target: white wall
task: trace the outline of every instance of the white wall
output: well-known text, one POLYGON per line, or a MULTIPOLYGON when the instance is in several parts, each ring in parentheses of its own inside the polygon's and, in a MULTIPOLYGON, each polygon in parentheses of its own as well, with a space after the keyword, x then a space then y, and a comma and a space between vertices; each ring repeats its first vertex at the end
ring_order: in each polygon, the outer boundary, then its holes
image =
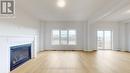
POLYGON ((130 42, 130 31, 129 33, 130 29, 130 23, 128 23, 120 22, 119 25, 119 50, 122 51, 130 51, 130 44, 129 46, 130 42))
POLYGON ((96 50, 97 48, 97 32, 95 31, 100 30, 112 30, 113 34, 113 50, 119 50, 118 43, 118 36, 119 30, 118 23, 110 22, 97 22, 93 24, 90 24, 89 27, 89 50, 91 51, 92 50, 96 50))
POLYGON ((120 44, 119 41, 119 23, 111 22, 97 22, 93 24, 89 24, 86 22, 42 22, 41 25, 41 47, 42 47, 41 51, 44 50, 66 50, 70 49, 72 50, 81 49, 85 51, 89 51, 96 50, 97 48, 97 37, 96 33, 97 35, 96 31, 99 30, 112 30, 113 32, 113 50, 120 50, 119 45, 120 44), (69 46, 65 47, 60 45, 61 46, 52 46, 51 43, 51 30, 53 29, 77 29, 78 31, 78 45, 74 46, 69 46))
POLYGON ((16 7, 16 13, 15 17, 11 18, 12 17, 6 18, 7 17, 3 18, 0 18, 0 61, 1 59, 0 64, 0 73, 9 73, 10 69, 10 48, 8 48, 12 45, 16 45, 16 43, 21 44, 25 43, 29 43, 29 40, 32 39, 31 41, 34 43, 35 53, 37 53, 39 49, 39 29, 40 25, 39 21, 28 14, 24 11, 23 12, 22 8, 16 7), (16 39, 17 39, 17 41, 13 41, 11 40, 16 39), (26 37, 26 40, 22 40, 23 38, 25 39, 26 37), (17 42, 20 41, 22 42, 17 42))
POLYGON ((127 46, 127 41, 126 43, 127 38, 126 37, 127 31, 126 26, 128 25, 120 23, 119 26, 119 49, 122 51, 128 51, 127 46))
POLYGON ((126 37, 127 39, 126 40, 128 51, 130 51, 130 23, 128 23, 126 27, 127 29, 126 33, 126 37))
POLYGON ((84 25, 87 25, 87 22, 77 22, 79 21, 75 22, 55 22, 51 21, 53 22, 41 22, 41 45, 42 49, 40 50, 44 49, 45 50, 83 50, 84 49, 84 45, 88 45, 87 44, 87 41, 86 44, 84 44, 84 36, 85 38, 84 32, 85 34, 84 29, 87 29, 87 26, 84 25), (69 29, 76 29, 77 31, 77 45, 73 46, 65 46, 61 45, 59 46, 55 46, 51 45, 51 31, 54 29, 61 29, 59 30, 64 29, 62 30, 66 29, 64 30, 69 29))
POLYGON ((112 30, 113 32, 113 50, 128 51, 130 51, 130 44, 129 46, 130 42, 130 31, 129 33, 130 29, 130 23, 120 22, 97 22, 97 23, 90 25, 90 42, 89 40, 90 46, 89 48, 90 50, 95 49, 97 44, 96 43, 96 30, 112 30))
POLYGON ((41 25, 42 33, 41 31, 42 36, 41 41, 41 45, 42 49, 40 50, 47 49, 58 49, 56 50, 61 49, 59 50, 63 49, 64 50, 65 48, 60 46, 61 47, 53 46, 51 44, 51 34, 50 34, 52 29, 70 29, 74 28, 79 30, 79 32, 81 32, 78 39, 83 41, 80 41, 79 44, 81 45, 73 47, 70 46, 66 47, 68 49, 80 48, 81 50, 81 48, 85 51, 89 51, 96 50, 97 48, 97 35, 96 31, 99 30, 112 30, 113 34, 113 50, 127 51, 130 50, 130 37, 129 39, 130 35, 130 23, 128 24, 116 22, 107 22, 99 21, 101 22, 97 22, 93 24, 88 24, 87 22, 83 23, 85 22, 42 22, 41 25), (81 38, 83 39, 80 39, 81 38))
POLYGON ((126 23, 125 26, 126 26, 125 29, 126 27, 125 31, 126 31, 125 37, 126 37, 125 41, 126 45, 125 44, 126 48, 126 51, 130 51, 130 23, 126 23))

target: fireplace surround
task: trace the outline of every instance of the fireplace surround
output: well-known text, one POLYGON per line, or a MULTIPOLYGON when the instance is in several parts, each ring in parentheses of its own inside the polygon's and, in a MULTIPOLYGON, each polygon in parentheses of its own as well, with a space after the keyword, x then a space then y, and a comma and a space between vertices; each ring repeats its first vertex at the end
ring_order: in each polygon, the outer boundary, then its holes
POLYGON ((22 44, 24 45, 19 45, 10 47, 11 51, 10 49, 10 70, 12 71, 13 70, 22 64, 31 59, 31 44, 22 44))

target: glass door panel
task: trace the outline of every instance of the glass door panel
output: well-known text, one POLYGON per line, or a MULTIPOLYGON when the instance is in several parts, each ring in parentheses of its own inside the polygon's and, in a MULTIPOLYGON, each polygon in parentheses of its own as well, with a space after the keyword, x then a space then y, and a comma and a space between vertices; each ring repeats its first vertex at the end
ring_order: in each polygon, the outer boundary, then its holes
POLYGON ((98 50, 103 49, 112 49, 112 31, 97 31, 97 49, 100 49, 98 50))
POLYGON ((103 49, 104 46, 103 45, 104 38, 102 37, 104 37, 103 32, 104 31, 97 31, 97 48, 99 49, 103 49))
POLYGON ((112 32, 110 31, 104 31, 104 49, 111 49, 112 47, 112 32))

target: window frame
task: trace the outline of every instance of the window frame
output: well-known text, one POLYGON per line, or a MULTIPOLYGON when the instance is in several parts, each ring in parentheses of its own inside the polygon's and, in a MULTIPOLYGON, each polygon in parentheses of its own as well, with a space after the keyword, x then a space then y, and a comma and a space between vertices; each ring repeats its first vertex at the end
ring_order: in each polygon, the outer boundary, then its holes
MULTIPOLYGON (((51 45, 55 46, 62 45, 71 45, 69 46, 74 45, 72 46, 77 45, 77 30, 75 29, 70 29, 66 30, 66 29, 61 30, 57 29, 53 29, 52 31, 51 29, 51 45), (74 39, 75 43, 74 44, 70 44, 71 40, 70 42, 70 31, 74 31, 75 33, 75 39, 74 37, 75 41, 74 39), (55 44, 54 43, 54 36, 53 32, 55 31, 59 31, 59 34, 58 39, 59 43, 55 44), (62 38, 62 31, 66 31, 66 43, 63 43, 61 42, 65 40, 63 39, 62 38)), ((64 37, 63 36, 63 38, 64 38, 64 37)))

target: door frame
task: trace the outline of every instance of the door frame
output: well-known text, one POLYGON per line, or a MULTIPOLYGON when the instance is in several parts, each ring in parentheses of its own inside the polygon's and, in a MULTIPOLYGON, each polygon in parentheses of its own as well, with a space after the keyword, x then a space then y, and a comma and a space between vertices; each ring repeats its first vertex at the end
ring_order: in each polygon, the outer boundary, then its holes
MULTIPOLYGON (((111 30, 104 30, 98 29, 100 30, 96 30, 96 49, 99 50, 112 50, 113 48, 113 31, 111 30), (98 49, 98 33, 97 32, 99 31, 103 31, 103 37, 105 36, 104 32, 107 31, 111 31, 111 49, 103 49, 98 49)), ((103 48, 104 48, 104 46, 105 42, 104 44, 105 39, 103 38, 103 48)))

